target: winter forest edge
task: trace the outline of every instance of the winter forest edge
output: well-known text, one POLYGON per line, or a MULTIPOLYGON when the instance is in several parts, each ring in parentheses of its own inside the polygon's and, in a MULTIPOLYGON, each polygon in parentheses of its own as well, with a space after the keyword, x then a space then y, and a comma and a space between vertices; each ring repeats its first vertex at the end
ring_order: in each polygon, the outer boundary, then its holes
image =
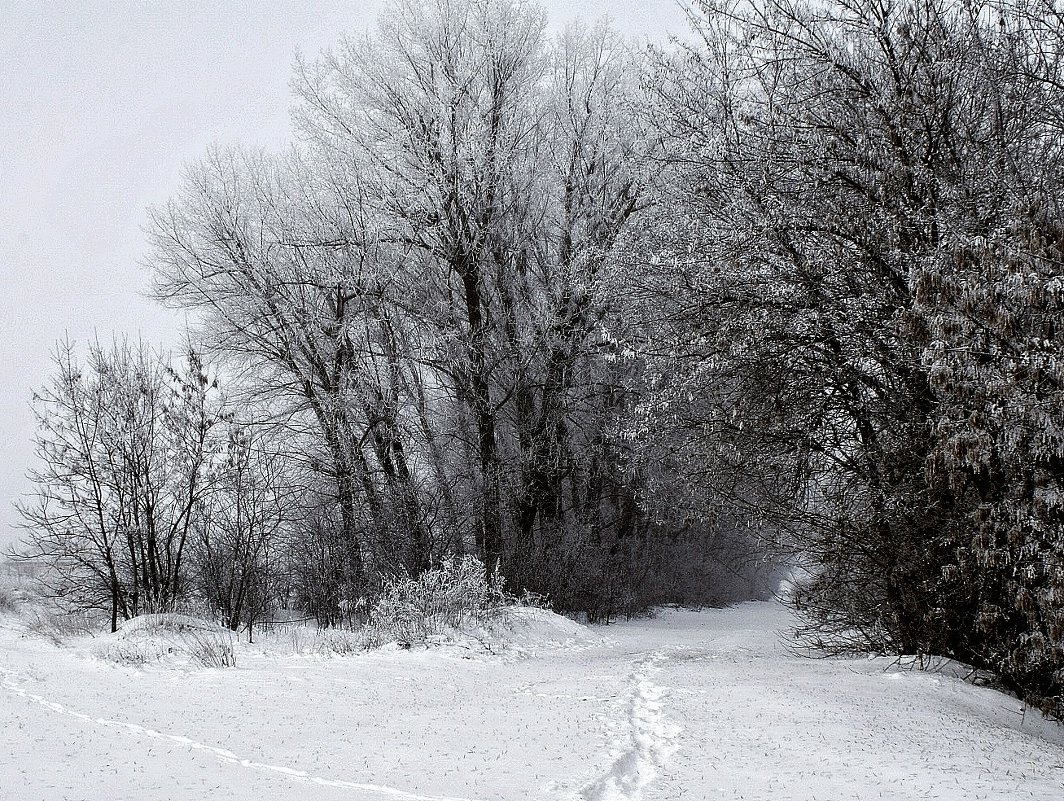
POLYGON ((215 148, 188 169, 179 194, 151 212, 149 260, 157 299, 196 320, 178 359, 118 335, 109 343, 57 345, 52 376, 36 391, 35 493, 18 504, 25 530, 13 556, 33 567, 38 594, 110 631, 141 615, 179 612, 250 632, 282 608, 327 626, 362 631, 359 648, 430 635, 426 620, 480 621, 501 604, 546 605, 592 623, 642 615, 661 605, 717 606, 784 593, 799 617, 798 641, 817 653, 939 656, 959 661, 1051 718, 1064 719, 1064 18, 1056 0, 691 3, 689 33, 662 47, 637 48, 601 22, 548 33, 542 9, 521 0, 396 0, 376 27, 294 67, 295 142, 282 153, 215 148))

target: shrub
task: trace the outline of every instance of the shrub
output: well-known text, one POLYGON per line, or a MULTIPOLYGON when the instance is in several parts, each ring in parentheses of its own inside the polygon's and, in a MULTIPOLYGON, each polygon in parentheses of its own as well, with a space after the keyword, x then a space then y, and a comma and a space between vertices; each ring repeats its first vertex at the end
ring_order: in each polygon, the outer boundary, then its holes
POLYGON ((100 622, 97 614, 91 611, 48 607, 34 612, 27 622, 26 627, 28 633, 48 639, 57 645, 62 645, 68 638, 95 634, 100 628, 100 622))
POLYGON ((320 631, 314 640, 312 650, 316 653, 327 656, 342 656, 360 652, 376 646, 383 643, 376 643, 372 637, 373 633, 365 630, 354 631, 333 628, 320 631))
POLYGON ((183 631, 180 637, 182 649, 186 651, 193 662, 203 667, 225 668, 236 666, 235 652, 233 638, 230 634, 224 632, 190 628, 183 631))
POLYGON ((363 631, 364 647, 375 647, 390 642, 418 643, 446 631, 487 624, 493 620, 507 603, 502 577, 497 574, 490 580, 486 578, 484 566, 476 557, 466 556, 459 559, 449 558, 436 568, 425 571, 415 578, 404 576, 385 579, 380 592, 369 613, 369 620, 363 631))
POLYGON ((149 643, 142 643, 124 640, 111 640, 103 643, 92 650, 95 656, 106 661, 131 667, 140 667, 161 658, 163 652, 149 643))

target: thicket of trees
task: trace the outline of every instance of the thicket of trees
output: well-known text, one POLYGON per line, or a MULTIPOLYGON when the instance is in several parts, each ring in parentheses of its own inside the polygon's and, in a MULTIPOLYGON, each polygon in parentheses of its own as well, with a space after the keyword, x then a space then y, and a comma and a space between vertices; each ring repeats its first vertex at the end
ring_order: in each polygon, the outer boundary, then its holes
POLYGON ((1061 516, 1061 370, 1062 144, 1064 28, 1059 9, 1049 2, 782 2, 743 5, 700 4, 696 11, 697 41, 660 60, 650 109, 675 171, 674 198, 658 205, 654 239, 646 245, 655 269, 634 271, 651 362, 664 379, 647 431, 668 427, 684 459, 705 465, 697 484, 763 524, 808 572, 795 597, 816 640, 829 647, 946 654, 995 671, 1027 700, 1058 716, 1064 708, 1064 520, 1061 516))
MULTIPOLYGON (((398 573, 416 575, 451 555, 473 553, 512 590, 544 593, 559 607, 600 619, 667 601, 711 602, 769 592, 775 571, 742 532, 703 515, 672 515, 661 485, 649 496, 653 467, 634 458, 623 420, 644 389, 605 326, 621 299, 603 288, 634 223, 660 196, 659 138, 642 112, 644 56, 603 25, 547 35, 543 12, 533 4, 494 0, 468 3, 395 3, 373 35, 349 39, 316 61, 298 65, 295 80, 297 142, 284 154, 215 149, 190 169, 179 196, 153 213, 151 256, 159 299, 198 314, 195 344, 225 376, 226 409, 206 437, 182 528, 172 592, 144 596, 115 583, 114 621, 185 595, 208 602, 231 627, 250 620, 278 593, 327 624, 340 621, 343 608, 398 573)), ((92 351, 87 371, 106 392, 115 355, 92 351)), ((62 558, 82 553, 51 520, 26 519, 71 549, 62 558)), ((43 398, 42 422, 65 417, 58 397, 43 398)), ((55 452, 46 461, 61 473, 69 459, 55 452)), ((163 370, 142 353, 143 371, 163 370)))
POLYGON ((41 503, 24 508, 35 550, 68 567, 56 579, 119 618, 188 594, 207 599, 232 627, 256 618, 283 596, 328 624, 390 576, 420 573, 454 554, 474 553, 512 589, 546 593, 558 607, 600 618, 666 601, 705 602, 764 594, 787 563, 801 576, 794 598, 817 645, 948 655, 991 670, 1047 714, 1064 712, 1063 350, 1064 19, 1052 0, 697 3, 690 8, 692 35, 658 51, 640 52, 603 25, 548 36, 541 10, 518 0, 394 4, 374 34, 352 39, 295 72, 297 142, 283 155, 217 149, 190 170, 181 194, 153 215, 153 261, 160 300, 197 313, 196 345, 228 376, 224 406, 197 355, 176 373, 139 350, 92 351, 84 371, 67 355, 41 401, 41 503))
POLYGON ((186 593, 190 545, 203 521, 202 507, 212 487, 213 456, 218 452, 218 432, 226 420, 199 358, 193 352, 181 372, 168 367, 146 348, 123 342, 108 348, 93 346, 84 365, 78 362, 69 343, 59 347, 55 355, 56 375, 34 398, 38 429, 35 444, 41 467, 30 474, 38 493, 19 507, 27 526, 28 555, 49 561, 58 568, 43 574, 48 590, 81 606, 107 608, 113 629, 119 620, 170 606, 186 593))

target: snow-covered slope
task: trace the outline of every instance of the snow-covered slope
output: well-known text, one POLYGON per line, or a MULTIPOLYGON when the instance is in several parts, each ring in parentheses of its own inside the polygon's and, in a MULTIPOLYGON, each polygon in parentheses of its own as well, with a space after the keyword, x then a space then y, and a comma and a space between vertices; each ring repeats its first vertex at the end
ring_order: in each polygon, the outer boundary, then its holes
POLYGON ((885 660, 815 660, 793 656, 775 633, 789 625, 788 613, 776 604, 749 604, 727 610, 663 613, 657 618, 590 630, 542 611, 523 611, 497 653, 469 647, 390 650, 335 659, 258 646, 237 647, 235 669, 181 669, 170 663, 138 668, 119 666, 98 658, 99 647, 59 647, 21 635, 9 618, 0 630, 0 799, 6 801, 213 799, 357 799, 518 801, 522 799, 601 801, 708 799, 1031 799, 1064 799, 1064 738, 1060 727, 1026 716, 1013 699, 942 674, 898 670, 885 660))

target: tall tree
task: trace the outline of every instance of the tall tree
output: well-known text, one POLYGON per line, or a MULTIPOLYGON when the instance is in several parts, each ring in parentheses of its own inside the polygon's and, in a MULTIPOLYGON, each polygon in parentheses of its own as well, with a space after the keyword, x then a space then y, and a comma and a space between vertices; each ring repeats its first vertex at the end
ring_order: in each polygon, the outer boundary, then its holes
POLYGON ((499 396, 492 383, 497 355, 493 353, 491 313, 493 262, 500 252, 507 261, 514 256, 507 219, 520 215, 519 207, 530 193, 538 110, 534 104, 543 69, 543 11, 522 3, 487 0, 468 3, 397 3, 381 19, 378 36, 347 40, 339 52, 302 71, 298 88, 303 104, 299 117, 303 127, 327 152, 345 154, 371 177, 359 175, 388 219, 388 240, 408 247, 408 258, 423 261, 436 291, 433 298, 443 329, 438 336, 450 351, 448 377, 472 424, 477 459, 478 511, 476 544, 490 571, 503 556, 504 522, 500 447, 497 434, 499 396))
POLYGON ((364 584, 363 537, 366 526, 363 505, 374 511, 381 505, 364 446, 369 425, 364 415, 360 353, 365 344, 360 332, 362 286, 373 278, 378 268, 365 249, 318 245, 323 229, 335 240, 335 220, 322 198, 328 190, 298 156, 273 162, 261 155, 217 151, 191 170, 181 199, 154 213, 156 292, 163 301, 203 312, 202 340, 208 348, 228 356, 249 392, 272 401, 294 434, 312 432, 307 459, 333 487, 345 549, 343 579, 355 588, 364 584))

